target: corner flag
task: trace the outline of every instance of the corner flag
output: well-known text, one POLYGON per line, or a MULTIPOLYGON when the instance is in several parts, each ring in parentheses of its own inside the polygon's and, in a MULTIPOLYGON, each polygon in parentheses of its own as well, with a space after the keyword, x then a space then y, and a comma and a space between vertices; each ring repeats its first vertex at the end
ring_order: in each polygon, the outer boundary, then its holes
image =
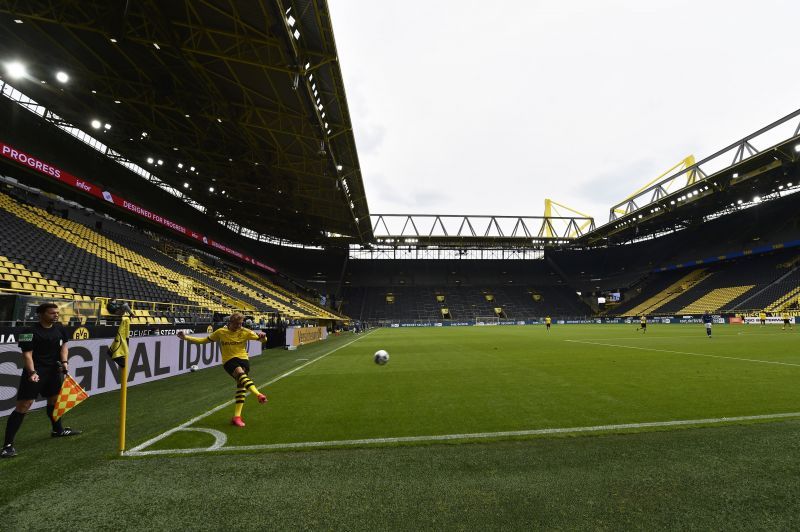
POLYGON ((130 318, 127 316, 123 316, 116 337, 108 349, 108 355, 117 363, 119 367, 124 367, 128 356, 128 340, 130 325, 130 318))
POLYGON ((67 412, 88 398, 88 394, 82 388, 70 375, 66 375, 56 401, 54 410, 52 416, 53 421, 57 421, 67 412))

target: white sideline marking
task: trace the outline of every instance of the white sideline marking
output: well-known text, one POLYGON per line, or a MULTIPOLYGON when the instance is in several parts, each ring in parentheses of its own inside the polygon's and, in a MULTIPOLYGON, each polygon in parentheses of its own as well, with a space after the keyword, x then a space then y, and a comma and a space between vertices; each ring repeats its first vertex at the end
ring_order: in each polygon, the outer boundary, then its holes
POLYGON ((295 361, 306 361, 310 359, 307 358, 299 358, 295 359, 295 361))
POLYGON ((194 448, 129 452, 125 455, 136 456, 145 456, 175 454, 190 454, 208 452, 266 450, 285 450, 322 447, 358 446, 376 444, 416 442, 433 442, 526 436, 585 433, 631 429, 717 424, 732 422, 794 418, 800 417, 800 412, 759 415, 727 417, 703 419, 632 423, 581 427, 539 429, 531 430, 420 436, 398 437, 288 443, 223 447, 215 448, 194 448))
MULTIPOLYGON (((657 340, 679 338, 705 338, 705 328, 698 328, 700 334, 684 335, 669 335, 663 336, 651 333, 647 334, 639 334, 635 337, 621 337, 585 338, 581 340, 585 341, 606 341, 629 340, 638 340, 642 339, 651 340, 657 340)), ((768 336, 786 336, 786 333, 774 332, 776 333, 761 333, 755 332, 751 333, 745 332, 737 332, 736 335, 745 335, 754 336, 759 335, 768 336)), ((720 329, 714 329, 715 334, 714 338, 736 338, 732 333, 720 332, 720 329)))
MULTIPOLYGON (((176 427, 156 436, 129 450, 124 453, 125 456, 134 456, 141 455, 142 450, 181 430, 186 430, 189 426, 234 403, 234 400, 229 400, 186 422, 176 427)), ((357 338, 328 352, 305 363, 265 383, 258 386, 259 388, 268 386, 339 350, 350 345, 375 331, 373 331, 357 338)), ((209 448, 205 450, 218 450, 209 448)), ((148 451, 151 453, 156 451, 148 451)))
POLYGON ((800 364, 754 359, 716 355, 687 352, 661 349, 647 347, 629 346, 619 344, 615 344, 576 340, 564 340, 567 342, 596 345, 622 348, 648 351, 652 351, 676 354, 715 358, 726 359, 759 363, 790 366, 800 367, 800 364))

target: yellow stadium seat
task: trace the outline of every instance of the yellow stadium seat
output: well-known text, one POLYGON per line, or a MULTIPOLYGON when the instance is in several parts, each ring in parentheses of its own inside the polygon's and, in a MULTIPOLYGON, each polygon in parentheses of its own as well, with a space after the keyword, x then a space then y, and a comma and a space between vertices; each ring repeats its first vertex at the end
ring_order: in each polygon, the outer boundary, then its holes
POLYGON ((34 290, 34 285, 30 283, 24 282, 26 283, 22 283, 22 286, 24 290, 34 290))
POLYGON ((22 288, 22 284, 16 281, 12 281, 14 282, 11 282, 11 288, 14 289, 21 290, 22 288))
POLYGON ((6 273, 7 274, 3 274, 3 280, 8 281, 14 281, 16 280, 14 276, 10 274, 6 273))

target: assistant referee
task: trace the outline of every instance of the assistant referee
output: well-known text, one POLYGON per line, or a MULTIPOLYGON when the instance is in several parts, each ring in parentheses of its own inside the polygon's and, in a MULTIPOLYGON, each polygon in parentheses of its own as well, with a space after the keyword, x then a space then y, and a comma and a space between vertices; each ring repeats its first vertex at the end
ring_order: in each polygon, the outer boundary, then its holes
POLYGON ((63 374, 68 372, 68 335, 66 330, 59 322, 59 307, 53 303, 43 303, 37 307, 36 311, 39 321, 31 327, 19 334, 19 346, 22 352, 24 365, 18 390, 16 408, 9 417, 7 422, 3 447, 0 451, 0 458, 8 458, 16 456, 16 451, 13 445, 15 436, 21 425, 26 414, 38 396, 47 397, 47 414, 52 424, 51 438, 78 435, 81 431, 62 426, 61 420, 52 422, 52 416, 63 379, 63 374))

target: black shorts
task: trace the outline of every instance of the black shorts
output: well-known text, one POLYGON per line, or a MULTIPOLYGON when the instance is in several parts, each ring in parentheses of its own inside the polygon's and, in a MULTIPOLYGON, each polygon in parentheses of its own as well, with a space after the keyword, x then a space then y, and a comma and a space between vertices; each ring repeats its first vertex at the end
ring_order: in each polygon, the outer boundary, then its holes
POLYGON ((41 396, 47 398, 58 395, 62 386, 63 378, 63 374, 59 368, 48 368, 38 372, 39 378, 39 382, 31 382, 27 371, 23 370, 20 381, 17 397, 18 400, 34 400, 41 396))
POLYGON ((241 367, 245 373, 249 373, 250 369, 249 361, 244 359, 238 358, 233 358, 225 362, 223 366, 225 370, 229 375, 233 376, 234 372, 237 367, 241 367))
POLYGON ((787 325, 790 323, 790 320, 788 319, 784 319, 783 322, 786 326, 787 325))
POLYGON ((549 323, 547 323, 546 326, 548 328, 550 328, 551 324, 549 323))
POLYGON ((639 328, 646 329, 647 325, 646 323, 641 323, 639 328))

